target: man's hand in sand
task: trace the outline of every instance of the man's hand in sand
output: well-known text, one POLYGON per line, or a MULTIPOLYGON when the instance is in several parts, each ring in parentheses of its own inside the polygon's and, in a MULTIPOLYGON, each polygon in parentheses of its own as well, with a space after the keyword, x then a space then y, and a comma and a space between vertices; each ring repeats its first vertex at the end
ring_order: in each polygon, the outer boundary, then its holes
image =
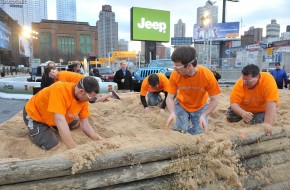
POLYGON ((165 129, 169 129, 170 128, 170 124, 173 123, 175 123, 176 119, 176 116, 174 112, 170 113, 170 114, 167 120, 165 127, 165 129))
POLYGON ((270 124, 266 123, 264 123, 265 129, 265 134, 268 136, 272 135, 272 126, 270 124))
POLYGON ((204 134, 207 134, 208 133, 208 129, 206 121, 206 117, 203 115, 201 115, 199 120, 200 122, 200 126, 202 126, 204 131, 204 134))
POLYGON ((244 112, 242 115, 243 120, 247 123, 249 123, 253 118, 253 114, 250 112, 244 112))
POLYGON ((150 108, 148 107, 146 107, 144 108, 145 112, 149 112, 150 110, 150 108))

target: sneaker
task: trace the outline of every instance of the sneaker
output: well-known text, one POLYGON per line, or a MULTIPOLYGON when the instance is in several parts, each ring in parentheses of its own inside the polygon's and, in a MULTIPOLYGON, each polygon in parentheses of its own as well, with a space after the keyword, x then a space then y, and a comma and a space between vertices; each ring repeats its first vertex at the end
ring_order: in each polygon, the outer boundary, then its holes
POLYGON ((120 101, 120 98, 116 91, 114 90, 110 91, 112 92, 112 98, 119 99, 120 101))

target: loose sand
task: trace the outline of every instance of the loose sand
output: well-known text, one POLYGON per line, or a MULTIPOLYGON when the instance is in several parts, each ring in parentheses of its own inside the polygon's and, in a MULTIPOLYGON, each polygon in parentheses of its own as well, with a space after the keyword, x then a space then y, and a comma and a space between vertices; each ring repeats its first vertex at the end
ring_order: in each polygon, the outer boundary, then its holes
MULTIPOLYGON (((0 162, 12 160, 37 158, 50 156, 60 154, 67 156, 76 163, 73 169, 73 173, 84 167, 89 167, 90 163, 98 154, 102 154, 117 149, 124 149, 136 147, 153 147, 157 145, 176 145, 191 142, 200 147, 199 153, 202 154, 203 159, 198 161, 198 163, 191 163, 198 172, 188 171, 180 173, 181 179, 181 183, 188 184, 187 188, 195 187, 205 182, 209 183, 220 177, 230 181, 238 187, 241 186, 237 175, 241 175, 244 171, 236 165, 238 161, 236 157, 232 155, 232 145, 228 138, 234 136, 238 138, 245 138, 247 135, 264 131, 264 124, 250 126, 241 121, 237 123, 227 123, 225 114, 229 105, 229 96, 232 89, 228 87, 222 87, 218 106, 209 117, 209 133, 206 135, 198 135, 194 136, 164 129, 165 123, 169 113, 159 114, 159 108, 155 107, 150 108, 150 112, 146 113, 140 101, 140 97, 138 93, 128 93, 120 94, 121 100, 111 99, 107 102, 92 104, 90 105, 91 115, 89 119, 97 132, 106 139, 103 141, 93 141, 84 135, 82 131, 78 129, 72 131, 73 137, 78 147, 72 150, 67 150, 63 143, 59 150, 54 152, 42 150, 31 143, 28 137, 27 128, 24 123, 22 117, 22 111, 10 119, 0 125, 0 162), (204 172, 204 165, 211 168, 210 172, 204 172)), ((289 109, 290 91, 286 90, 280 90, 281 103, 276 115, 273 127, 276 129, 282 129, 290 124, 290 113, 289 109)))

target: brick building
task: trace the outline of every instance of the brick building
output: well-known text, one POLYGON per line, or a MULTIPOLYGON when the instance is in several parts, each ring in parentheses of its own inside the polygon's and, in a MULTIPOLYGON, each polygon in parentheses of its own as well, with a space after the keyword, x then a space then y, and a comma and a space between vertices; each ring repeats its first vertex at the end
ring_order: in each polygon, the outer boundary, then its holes
POLYGON ((63 21, 53 20, 43 20, 39 23, 32 23, 32 30, 37 31, 38 35, 37 39, 33 39, 33 52, 34 58, 40 58, 42 63, 48 60, 52 60, 58 63, 61 58, 64 63, 74 60, 83 60, 84 56, 88 57, 92 54, 97 55, 98 45, 98 35, 96 26, 91 26, 86 22, 63 21))

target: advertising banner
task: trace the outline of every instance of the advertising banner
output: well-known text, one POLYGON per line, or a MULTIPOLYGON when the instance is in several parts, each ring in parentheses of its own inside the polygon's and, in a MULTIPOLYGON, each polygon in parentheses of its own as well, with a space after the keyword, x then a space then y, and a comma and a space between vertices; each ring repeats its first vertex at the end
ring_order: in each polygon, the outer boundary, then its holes
POLYGON ((23 55, 27 57, 30 57, 30 44, 28 40, 20 35, 19 36, 19 52, 22 56, 23 55))
POLYGON ((170 38, 170 13, 169 11, 150 9, 134 7, 132 7, 131 10, 131 40, 140 41, 150 41, 169 42, 170 38))
POLYGON ((7 49, 7 50, 11 50, 10 39, 11 41, 11 32, 10 28, 5 25, 5 24, 0 21, 0 48, 7 49))
MULTIPOLYGON (((238 22, 230 22, 226 23, 216 23, 209 26, 208 27, 208 34, 209 38, 212 38, 212 40, 228 40, 230 39, 239 37, 239 33, 240 23, 238 22)), ((193 34, 195 42, 196 41, 203 41, 204 39, 205 27, 200 27, 200 25, 195 24, 194 26, 194 30, 193 34)))

